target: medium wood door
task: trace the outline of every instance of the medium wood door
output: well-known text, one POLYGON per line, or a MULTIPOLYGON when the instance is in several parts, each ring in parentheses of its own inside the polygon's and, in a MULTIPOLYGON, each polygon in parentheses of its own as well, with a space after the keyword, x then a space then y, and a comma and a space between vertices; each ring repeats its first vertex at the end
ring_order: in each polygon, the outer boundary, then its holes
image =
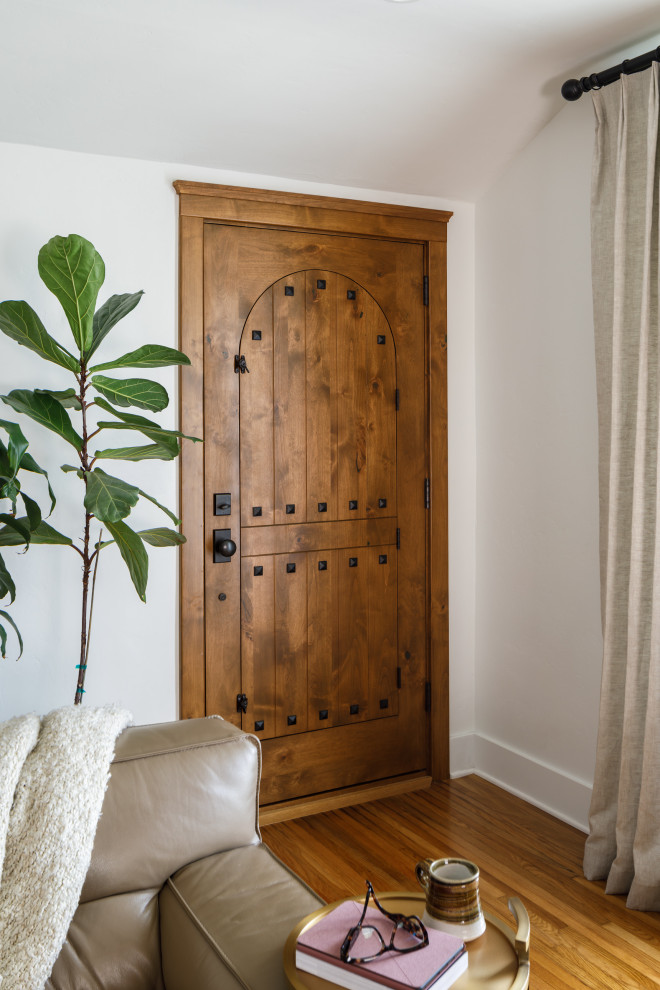
POLYGON ((266 799, 278 800, 424 769, 429 756, 425 704, 427 625, 425 480, 428 464, 422 246, 418 245, 207 224, 205 234, 205 457, 208 560, 206 568, 206 711, 235 715, 238 696, 243 695, 242 727, 259 734, 264 746, 266 799), (213 533, 228 533, 237 553, 213 563, 213 533), (231 515, 215 516, 216 496, 231 495, 231 515))
POLYGON ((181 263, 182 343, 194 366, 182 376, 182 429, 203 436, 205 443, 182 453, 182 514, 187 540, 182 553, 182 715, 220 714, 260 737, 263 751, 262 806, 366 783, 447 772, 446 404, 445 383, 445 230, 448 213, 177 182, 181 198, 181 263))

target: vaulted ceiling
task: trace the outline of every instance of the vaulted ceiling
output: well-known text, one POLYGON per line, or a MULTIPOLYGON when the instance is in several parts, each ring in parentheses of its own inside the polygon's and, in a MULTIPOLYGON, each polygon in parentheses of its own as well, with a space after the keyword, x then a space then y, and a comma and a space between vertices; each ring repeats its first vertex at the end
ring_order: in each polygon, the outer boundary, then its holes
POLYGON ((608 67, 614 55, 660 32, 660 5, 654 0, 207 0, 0 0, 0 141, 192 165, 367 188, 475 201, 507 163, 564 104, 559 91, 563 79, 608 67))

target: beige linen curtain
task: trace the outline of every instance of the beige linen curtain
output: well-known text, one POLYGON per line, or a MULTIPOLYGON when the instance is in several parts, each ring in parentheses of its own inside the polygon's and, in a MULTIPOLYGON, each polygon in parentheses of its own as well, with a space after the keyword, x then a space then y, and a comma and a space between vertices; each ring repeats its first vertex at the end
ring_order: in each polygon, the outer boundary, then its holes
POLYGON ((607 879, 607 893, 628 894, 628 907, 643 910, 660 910, 660 501, 658 442, 660 410, 659 377, 659 149, 658 144, 659 66, 656 61, 649 70, 629 76, 593 94, 596 119, 596 141, 592 187, 592 260, 599 424, 601 591, 604 649, 600 718, 595 779, 590 814, 590 833, 585 847, 584 870, 587 879, 607 879))

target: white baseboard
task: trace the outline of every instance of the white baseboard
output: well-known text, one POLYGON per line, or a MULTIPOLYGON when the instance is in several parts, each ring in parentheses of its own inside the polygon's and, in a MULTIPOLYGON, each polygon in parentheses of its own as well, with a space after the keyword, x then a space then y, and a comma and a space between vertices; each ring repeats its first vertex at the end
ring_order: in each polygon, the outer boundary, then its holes
POLYGON ((591 786, 567 773, 543 763, 476 732, 451 737, 450 744, 451 777, 459 777, 473 772, 586 833, 588 829, 588 814, 591 797, 591 786))

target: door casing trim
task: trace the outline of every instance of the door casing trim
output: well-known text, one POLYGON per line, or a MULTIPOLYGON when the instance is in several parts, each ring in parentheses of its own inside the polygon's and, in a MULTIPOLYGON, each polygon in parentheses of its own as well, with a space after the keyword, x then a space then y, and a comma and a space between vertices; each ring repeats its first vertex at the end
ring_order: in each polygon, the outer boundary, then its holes
MULTIPOLYGON (((179 346, 189 356, 192 365, 181 369, 179 395, 181 432, 204 436, 203 385, 203 243, 205 222, 387 239, 422 243, 428 280, 427 351, 430 501, 427 554, 428 638, 428 674, 431 708, 428 768, 434 781, 449 778, 449 663, 447 422, 447 287, 446 268, 447 224, 452 214, 446 211, 183 181, 173 183, 179 198, 179 346)), ((184 444, 181 455, 180 478, 180 512, 187 541, 180 549, 180 718, 205 717, 204 580, 204 452, 201 444, 184 444)))

